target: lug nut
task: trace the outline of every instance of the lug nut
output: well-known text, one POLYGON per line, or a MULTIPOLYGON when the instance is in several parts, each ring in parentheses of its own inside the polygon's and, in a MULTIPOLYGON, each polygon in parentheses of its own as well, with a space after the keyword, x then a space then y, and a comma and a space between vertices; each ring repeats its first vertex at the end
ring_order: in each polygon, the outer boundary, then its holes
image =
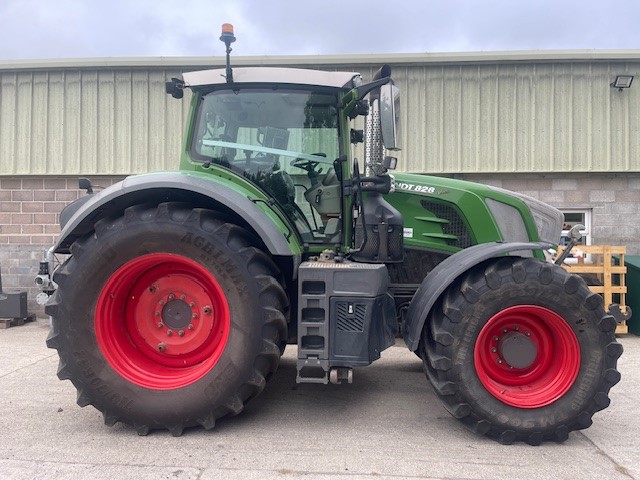
POLYGON ((186 294, 185 296, 184 294, 180 296, 180 300, 184 301, 186 298, 186 294))
POLYGON ((527 337, 531 335, 530 332, 525 332, 525 334, 527 337))
POLYGON ((491 352, 494 353, 498 350, 496 349, 495 347, 491 349, 491 352))
POLYGON ((163 322, 158 322, 157 325, 158 328, 162 328, 164 326, 163 322))
POLYGON ((157 317, 161 316, 161 312, 160 311, 156 311, 155 313, 155 317, 156 315, 157 317))
POLYGON ((503 333, 507 333, 508 332, 507 328, 503 328, 503 331, 502 329, 503 333))
POLYGON ((169 337, 170 336, 173 334, 173 331, 170 329, 168 329, 166 333, 169 337))
POLYGON ((494 341, 498 341, 499 339, 499 337, 498 336, 494 336, 493 339, 494 341))
POLYGON ((171 292, 168 296, 169 301, 170 300, 174 300, 175 299, 175 295, 172 293, 171 292))
POLYGON ((188 327, 189 330, 193 330, 194 328, 193 324, 189 324, 188 327))
POLYGON ((198 314, 197 313, 193 313, 192 315, 192 319, 193 317, 194 319, 198 318, 198 314))
POLYGON ((184 330, 180 330, 179 329, 178 334, 180 337, 184 336, 185 333, 184 330))
POLYGON ((502 364, 503 362, 503 360, 499 358, 497 361, 498 364, 502 364))
POLYGON ((193 308, 195 305, 195 303, 194 302, 190 302, 189 305, 189 307, 193 308))
POLYGON ((157 348, 160 352, 164 352, 167 348, 167 345, 164 343, 162 342, 158 344, 157 348))
POLYGON ((519 326, 515 326, 514 329, 515 331, 519 331, 519 326))

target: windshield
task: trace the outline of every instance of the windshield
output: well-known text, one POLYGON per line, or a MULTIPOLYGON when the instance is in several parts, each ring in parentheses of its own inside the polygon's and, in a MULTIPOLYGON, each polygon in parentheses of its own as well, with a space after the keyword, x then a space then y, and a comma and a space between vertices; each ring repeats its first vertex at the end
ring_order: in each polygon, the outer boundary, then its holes
POLYGON ((307 241, 325 242, 334 228, 327 228, 327 223, 340 215, 339 183, 332 163, 339 157, 338 100, 336 95, 322 92, 288 89, 254 89, 214 91, 204 96, 200 107, 193 147, 195 159, 204 163, 214 163, 231 169, 247 177, 272 196, 292 219, 307 241))

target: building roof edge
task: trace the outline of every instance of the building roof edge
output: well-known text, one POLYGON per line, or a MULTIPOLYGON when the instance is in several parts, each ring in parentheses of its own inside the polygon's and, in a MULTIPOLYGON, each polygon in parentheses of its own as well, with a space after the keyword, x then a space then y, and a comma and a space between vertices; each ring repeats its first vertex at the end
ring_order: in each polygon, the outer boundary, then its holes
MULTIPOLYGON (((386 63, 393 65, 445 64, 518 63, 598 62, 640 61, 640 48, 631 50, 575 50, 468 52, 418 53, 388 53, 337 55, 292 55, 270 56, 236 56, 232 58, 232 65, 241 66, 303 66, 378 65, 386 63)), ((226 59, 220 55, 210 57, 116 57, 22 60, 0 60, 0 70, 44 70, 94 68, 163 68, 167 69, 204 68, 212 68, 224 66, 226 59)))

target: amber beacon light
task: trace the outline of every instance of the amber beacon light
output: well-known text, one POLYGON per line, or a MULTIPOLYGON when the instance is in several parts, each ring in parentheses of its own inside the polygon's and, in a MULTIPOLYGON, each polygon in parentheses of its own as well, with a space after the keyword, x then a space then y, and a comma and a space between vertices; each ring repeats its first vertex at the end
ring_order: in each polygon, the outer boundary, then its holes
POLYGON ((224 42, 225 44, 229 44, 235 42, 236 39, 234 35, 234 29, 232 24, 228 23, 223 23, 225 24, 222 24, 220 40, 224 42))
POLYGON ((236 40, 233 29, 233 25, 225 22, 222 26, 220 40, 225 43, 226 49, 226 79, 227 83, 233 83, 233 72, 230 63, 230 53, 232 50, 230 46, 236 40))

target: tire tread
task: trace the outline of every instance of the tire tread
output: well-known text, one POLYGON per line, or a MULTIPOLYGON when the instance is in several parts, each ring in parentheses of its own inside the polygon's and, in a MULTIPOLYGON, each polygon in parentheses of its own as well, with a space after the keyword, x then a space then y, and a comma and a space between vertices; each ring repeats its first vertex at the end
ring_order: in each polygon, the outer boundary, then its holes
POLYGON ((213 429, 218 418, 227 415, 236 415, 242 412, 247 401, 259 394, 265 388, 266 382, 278 367, 281 351, 278 345, 287 338, 289 303, 281 273, 269 256, 257 246, 259 242, 245 229, 232 223, 221 213, 201 208, 193 208, 187 204, 178 202, 168 202, 157 205, 136 205, 126 208, 121 216, 106 217, 96 222, 93 232, 75 242, 70 249, 72 256, 54 273, 54 280, 59 286, 45 310, 53 319, 46 346, 57 350, 60 358, 58 375, 61 380, 71 380, 77 390, 77 402, 81 407, 93 405, 102 412, 105 424, 109 426, 122 422, 133 426, 138 434, 143 436, 155 429, 165 429, 175 436, 180 436, 186 428, 198 425, 208 430, 213 429), (90 252, 89 243, 114 230, 127 229, 129 225, 145 222, 155 222, 160 219, 197 228, 205 234, 216 238, 243 260, 243 264, 259 291, 263 322, 262 329, 262 339, 259 350, 255 355, 253 372, 228 398, 217 405, 211 405, 209 411, 194 414, 194 418, 187 418, 176 421, 164 421, 159 418, 152 423, 118 415, 107 406, 103 406, 91 397, 91 390, 67 366, 67 359, 71 354, 67 346, 70 342, 68 334, 61 333, 61 326, 70 306, 65 304, 62 297, 64 286, 72 280, 75 267, 90 252))
MULTIPOLYGON (((591 425, 593 414, 609 406, 608 390, 620 380, 620 374, 616 368, 616 361, 622 353, 622 347, 614 337, 615 324, 602 308, 601 297, 594 298, 581 278, 555 266, 530 258, 505 257, 479 266, 449 286, 430 314, 425 324, 419 348, 425 372, 446 409, 472 431, 492 438, 504 444, 509 444, 519 441, 532 445, 539 445, 546 441, 564 442, 571 431, 587 428, 591 425), (595 392, 571 420, 537 429, 513 428, 485 416, 483 409, 474 405, 468 395, 472 395, 458 377, 461 366, 456 363, 460 361, 455 354, 459 339, 466 327, 465 312, 476 312, 476 306, 484 293, 511 286, 526 288, 529 281, 535 281, 549 289, 554 288, 562 294, 582 299, 579 303, 583 309, 597 315, 599 308, 601 317, 580 328, 590 328, 597 338, 604 357, 601 377, 595 387, 595 392)), ((513 407, 508 407, 513 417, 513 407)))

